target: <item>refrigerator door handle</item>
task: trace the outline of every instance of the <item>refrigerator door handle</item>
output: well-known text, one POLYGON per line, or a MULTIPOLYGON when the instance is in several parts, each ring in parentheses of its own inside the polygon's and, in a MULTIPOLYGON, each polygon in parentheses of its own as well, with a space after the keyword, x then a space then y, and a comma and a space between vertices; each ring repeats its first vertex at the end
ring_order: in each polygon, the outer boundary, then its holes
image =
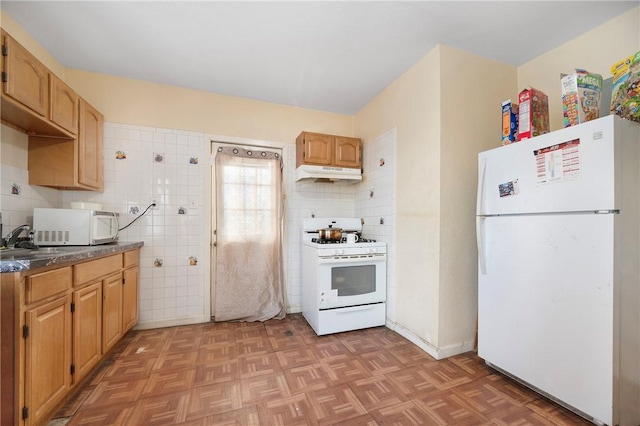
POLYGON ((486 260, 485 247, 485 234, 484 230, 485 226, 485 217, 477 216, 476 219, 476 232, 477 236, 478 256, 478 262, 480 271, 483 275, 487 274, 486 260))
POLYGON ((486 172, 486 158, 480 158, 478 166, 478 182, 477 195, 476 212, 479 216, 484 213, 484 208, 483 204, 484 196, 485 176, 486 172))

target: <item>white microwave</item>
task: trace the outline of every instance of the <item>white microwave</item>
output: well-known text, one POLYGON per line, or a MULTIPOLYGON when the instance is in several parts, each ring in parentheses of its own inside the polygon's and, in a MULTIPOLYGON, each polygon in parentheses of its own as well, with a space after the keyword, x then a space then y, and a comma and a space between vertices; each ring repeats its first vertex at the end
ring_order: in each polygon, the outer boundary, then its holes
POLYGON ((75 246, 97 245, 111 243, 117 241, 119 228, 118 213, 92 210, 44 208, 35 208, 33 218, 34 240, 35 244, 45 246, 60 246, 64 245, 75 246))

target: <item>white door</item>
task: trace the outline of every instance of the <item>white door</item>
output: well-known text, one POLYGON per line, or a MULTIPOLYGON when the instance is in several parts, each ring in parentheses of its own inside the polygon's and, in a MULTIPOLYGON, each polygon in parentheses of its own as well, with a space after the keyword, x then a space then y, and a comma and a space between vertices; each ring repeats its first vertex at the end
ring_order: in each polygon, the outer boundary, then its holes
POLYGON ((614 330, 614 221, 620 218, 613 214, 506 216, 480 219, 481 245, 479 249, 485 253, 486 274, 479 270, 479 322, 478 355, 488 362, 607 424, 611 424, 614 360, 613 356, 614 330))

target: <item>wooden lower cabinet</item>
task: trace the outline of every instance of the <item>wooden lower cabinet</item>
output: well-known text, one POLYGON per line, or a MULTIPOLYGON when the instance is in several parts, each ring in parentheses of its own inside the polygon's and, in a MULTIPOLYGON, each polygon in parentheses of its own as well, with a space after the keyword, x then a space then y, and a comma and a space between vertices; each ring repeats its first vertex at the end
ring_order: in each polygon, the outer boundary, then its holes
POLYGON ((73 292, 73 361, 72 365, 73 377, 73 383, 77 383, 84 378, 99 361, 103 355, 102 348, 102 282, 96 282, 73 292))
POLYGON ((137 324, 139 316, 138 311, 139 287, 138 283, 139 271, 139 267, 137 266, 123 270, 123 297, 122 320, 123 333, 125 333, 137 324))
POLYGON ((26 426, 45 425, 79 383, 86 378, 107 353, 138 321, 138 293, 139 249, 76 264, 29 274, 3 273, 0 282, 0 335, 2 359, 0 363, 0 424, 26 426))
POLYGON ((35 308, 26 310, 25 314, 24 349, 25 362, 24 405, 22 417, 29 424, 37 424, 45 418, 56 405, 69 391, 71 384, 70 366, 71 362, 71 298, 68 294, 60 298, 35 308))
POLYGON ((122 275, 119 273, 106 278, 103 282, 103 316, 102 339, 102 346, 105 353, 117 343, 123 335, 122 320, 123 292, 122 287, 122 275))
POLYGON ((140 249, 129 251, 124 253, 123 258, 123 298, 122 321, 123 333, 125 333, 138 323, 139 315, 139 311, 138 307, 139 301, 139 269, 140 249))

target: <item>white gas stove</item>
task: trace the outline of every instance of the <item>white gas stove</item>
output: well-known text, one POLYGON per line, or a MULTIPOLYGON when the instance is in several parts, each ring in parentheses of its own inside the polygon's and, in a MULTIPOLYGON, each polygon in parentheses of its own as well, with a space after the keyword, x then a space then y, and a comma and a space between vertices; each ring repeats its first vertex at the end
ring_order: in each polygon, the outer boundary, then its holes
POLYGON ((303 220, 302 279, 303 314, 316 333, 321 335, 384 325, 386 321, 386 243, 373 240, 362 237, 362 225, 359 218, 310 218, 303 220), (319 230, 329 228, 342 229, 342 238, 334 241, 319 240, 319 230), (346 235, 351 233, 356 234, 360 240, 354 243, 346 243, 346 235))

